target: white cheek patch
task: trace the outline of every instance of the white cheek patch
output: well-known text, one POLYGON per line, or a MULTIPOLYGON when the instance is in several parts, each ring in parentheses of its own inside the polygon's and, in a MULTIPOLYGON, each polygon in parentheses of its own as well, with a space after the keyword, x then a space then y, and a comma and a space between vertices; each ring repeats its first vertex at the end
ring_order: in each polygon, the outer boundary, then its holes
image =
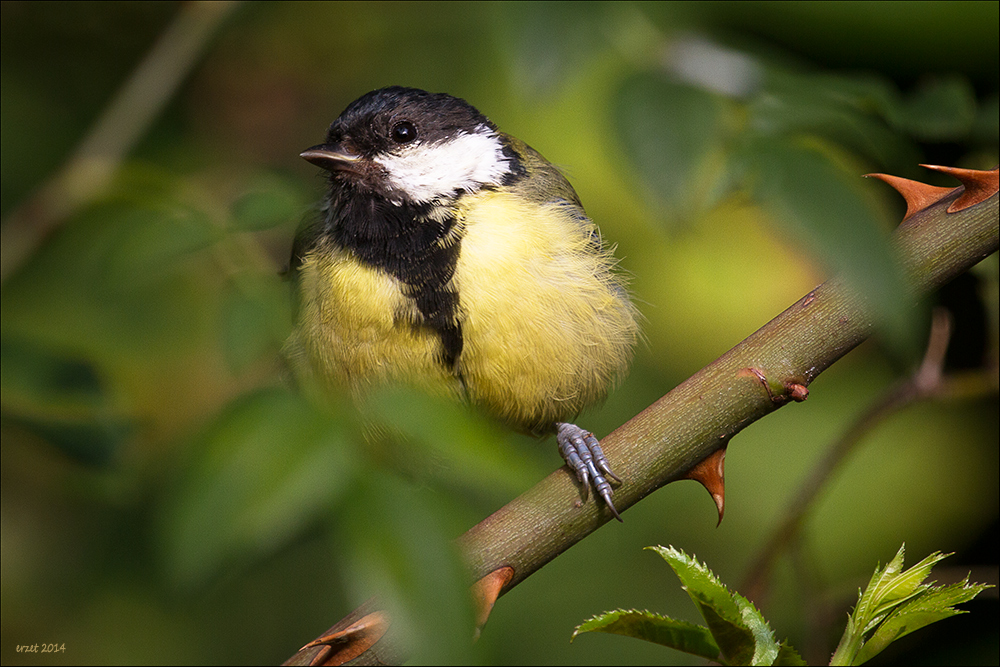
POLYGON ((418 144, 406 148, 402 154, 377 156, 374 160, 386 170, 392 187, 406 193, 413 201, 426 202, 460 189, 474 191, 487 184, 499 184, 503 176, 509 171, 508 158, 503 155, 503 147, 498 137, 488 127, 482 126, 474 133, 461 135, 435 144, 418 144))

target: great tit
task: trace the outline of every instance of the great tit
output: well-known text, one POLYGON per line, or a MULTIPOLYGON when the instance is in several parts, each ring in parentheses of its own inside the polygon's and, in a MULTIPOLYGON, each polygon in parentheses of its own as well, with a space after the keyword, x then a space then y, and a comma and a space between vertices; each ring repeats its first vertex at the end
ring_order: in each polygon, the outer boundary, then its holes
POLYGON ((617 519, 608 477, 618 482, 593 434, 567 422, 585 407, 603 399, 610 386, 627 371, 639 333, 638 318, 613 255, 586 214, 574 189, 558 169, 525 143, 501 131, 472 105, 454 96, 395 86, 372 91, 350 104, 329 128, 325 143, 306 149, 300 156, 329 172, 329 192, 318 217, 299 228, 289 266, 298 291, 297 323, 287 347, 296 369, 326 384, 360 391, 384 381, 415 383, 468 400, 515 428, 538 436, 555 432, 560 452, 581 483, 585 499, 591 484, 617 519))

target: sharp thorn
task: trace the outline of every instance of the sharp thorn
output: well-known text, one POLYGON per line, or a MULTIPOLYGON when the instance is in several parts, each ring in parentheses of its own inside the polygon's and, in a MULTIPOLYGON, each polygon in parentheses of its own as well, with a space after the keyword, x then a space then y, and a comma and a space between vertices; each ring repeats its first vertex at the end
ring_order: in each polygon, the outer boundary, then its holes
POLYGON ((355 658, 376 643, 385 633, 389 625, 389 620, 384 612, 378 611, 367 615, 343 630, 320 637, 302 647, 300 651, 321 646, 332 649, 332 653, 328 651, 320 652, 326 664, 341 664, 355 658))
POLYGON ((721 524, 724 513, 725 499, 724 462, 727 447, 723 446, 705 458, 688 471, 685 477, 699 482, 708 490, 716 505, 718 512, 718 519, 717 526, 721 524))
POLYGON ((1000 182, 997 169, 987 170, 978 170, 922 164, 921 166, 930 170, 950 175, 960 181, 966 189, 947 209, 949 213, 961 211, 985 200, 997 193, 1000 182))
POLYGON ((509 566, 502 566, 483 577, 473 584, 471 588, 476 615, 476 622, 475 637, 478 638, 481 630, 488 619, 494 605, 504 587, 510 582, 514 575, 514 569, 509 566))
POLYGON ((871 173, 864 176, 877 178, 890 185, 902 195, 907 205, 907 210, 903 218, 904 221, 920 211, 939 201, 956 189, 934 186, 905 178, 879 173, 871 173))

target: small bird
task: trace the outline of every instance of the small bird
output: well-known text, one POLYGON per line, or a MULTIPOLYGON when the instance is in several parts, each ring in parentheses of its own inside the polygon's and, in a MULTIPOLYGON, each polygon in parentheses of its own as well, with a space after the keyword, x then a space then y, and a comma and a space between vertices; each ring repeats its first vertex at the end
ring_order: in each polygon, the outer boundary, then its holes
POLYGON ((501 131, 472 105, 454 96, 395 86, 372 91, 350 104, 329 128, 325 142, 301 152, 301 157, 329 172, 329 191, 318 217, 299 228, 288 269, 298 289, 297 323, 287 347, 294 367, 325 384, 359 391, 382 382, 411 383, 447 393, 477 405, 513 428, 539 436, 555 432, 560 453, 578 477, 585 500, 591 484, 617 519, 609 478, 619 483, 593 435, 569 422, 580 410, 603 399, 611 386, 627 371, 639 333, 638 318, 613 255, 586 214, 574 189, 558 169, 528 145, 501 131))

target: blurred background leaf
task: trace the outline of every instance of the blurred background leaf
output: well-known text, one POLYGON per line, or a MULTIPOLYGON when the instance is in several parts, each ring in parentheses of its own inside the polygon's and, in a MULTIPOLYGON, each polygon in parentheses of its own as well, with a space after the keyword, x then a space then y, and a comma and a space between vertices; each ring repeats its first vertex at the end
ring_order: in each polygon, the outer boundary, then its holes
POLYGON ((344 496, 353 478, 351 447, 338 423, 315 411, 299 397, 284 390, 266 389, 241 398, 217 417, 202 438, 196 439, 192 446, 194 460, 179 474, 171 496, 164 503, 162 557, 169 579, 184 590, 200 587, 237 561, 252 562, 280 548, 344 496))
MULTIPOLYGON (((627 605, 697 621, 667 575, 640 554, 647 544, 672 543, 710 563, 723 580, 739 581, 804 475, 864 407, 919 359, 927 312, 901 298, 884 240, 904 211, 894 192, 859 175, 877 170, 952 187, 949 178, 921 171, 919 162, 991 169, 998 161, 998 7, 996 3, 842 3, 256 3, 234 6, 106 186, 54 228, 3 283, 0 324, 2 463, 2 654, 4 663, 279 662, 371 595, 381 591, 408 626, 420 662, 660 664, 657 648, 595 636, 586 646, 567 643, 573 626, 596 611, 627 605), (404 391, 387 391, 359 413, 344 396, 322 410, 295 396, 280 351, 291 325, 291 286, 281 279, 295 229, 326 189, 323 175, 298 157, 359 94, 394 83, 460 95, 564 169, 627 271, 647 325, 630 379, 581 422, 603 436, 839 270, 870 295, 882 316, 878 336, 814 382, 810 398, 742 432, 728 452, 726 522, 716 531, 713 505, 696 485, 674 484, 627 512, 625 524, 602 528, 503 598, 478 642, 471 648, 459 569, 448 542, 561 463, 553 444, 510 433, 470 410, 404 391), (65 641, 66 654, 18 654, 17 645, 65 641)), ((824 659, 832 648, 809 619, 829 601, 840 619, 872 569, 904 541, 916 552, 952 551, 962 567, 997 563, 997 401, 995 395, 909 410, 882 424, 834 481, 807 527, 798 560, 782 560, 764 614, 795 644, 824 659)), ((125 81, 177 17, 198 3, 4 3, 0 7, 0 198, 5 250, 35 193, 63 165, 125 81)), ((997 262, 994 256, 936 296, 957 318, 948 368, 981 368, 997 355, 997 262)), ((918 632, 879 656, 883 662, 997 663, 995 597, 920 646, 918 632)))
POLYGON ((622 148, 634 163, 635 173, 646 187, 646 196, 664 206, 663 218, 668 224, 688 220, 719 203, 718 182, 726 173, 723 164, 724 141, 728 138, 725 115, 731 111, 724 102, 711 92, 686 84, 647 75, 641 75, 623 84, 616 101, 616 125, 621 134, 622 148))

